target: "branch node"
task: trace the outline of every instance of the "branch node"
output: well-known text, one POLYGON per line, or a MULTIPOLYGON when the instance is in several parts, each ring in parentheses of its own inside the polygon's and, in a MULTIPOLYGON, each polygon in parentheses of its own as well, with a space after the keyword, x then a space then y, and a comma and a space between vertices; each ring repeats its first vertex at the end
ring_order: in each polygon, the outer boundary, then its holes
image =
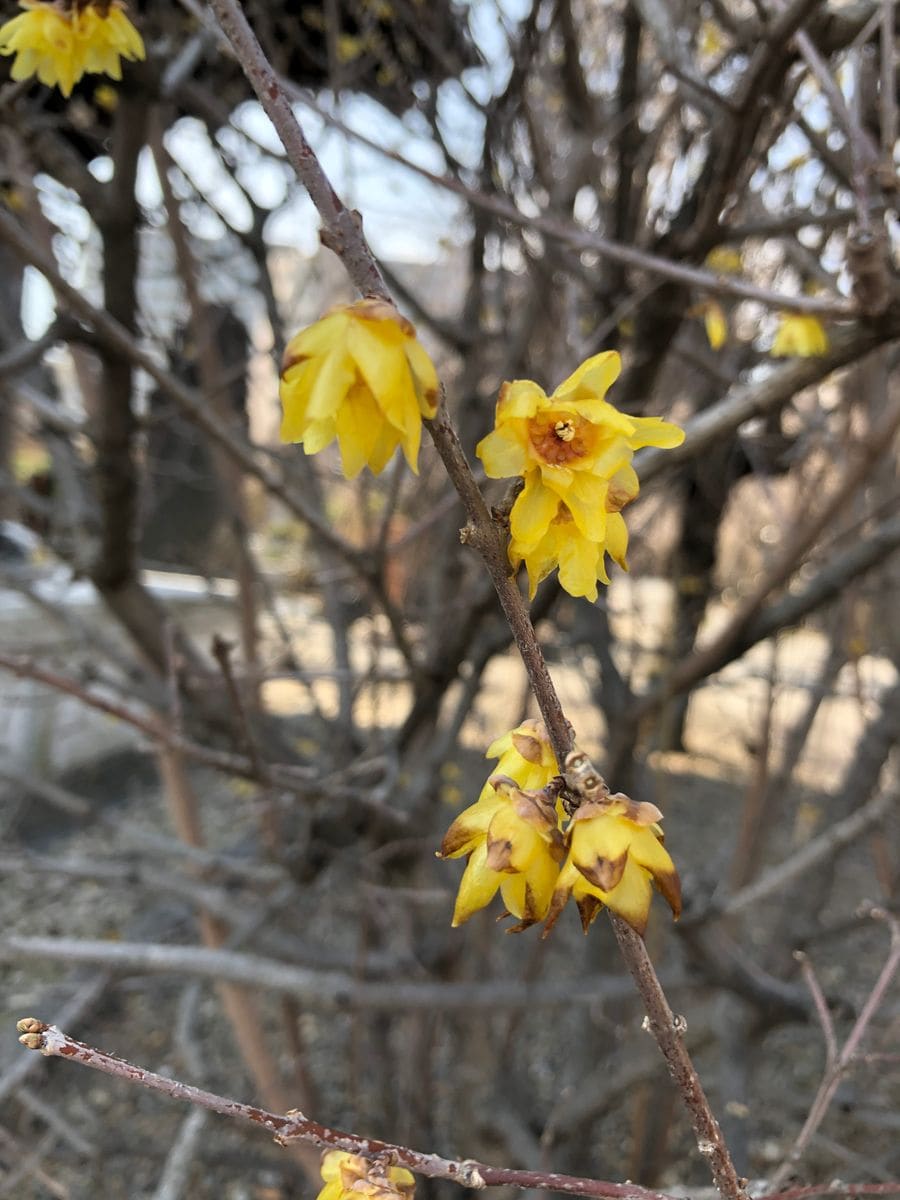
POLYGON ((479 1169, 479 1164, 471 1160, 463 1160, 459 1165, 458 1180, 461 1185, 474 1189, 480 1190, 486 1187, 486 1183, 479 1169))

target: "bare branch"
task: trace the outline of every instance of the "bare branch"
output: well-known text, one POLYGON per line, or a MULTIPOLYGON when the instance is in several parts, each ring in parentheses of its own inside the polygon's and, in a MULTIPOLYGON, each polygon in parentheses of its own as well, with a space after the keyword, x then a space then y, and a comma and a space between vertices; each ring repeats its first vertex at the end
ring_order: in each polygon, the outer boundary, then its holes
POLYGON ((507 1170, 468 1160, 450 1160, 372 1138, 363 1138, 319 1124, 296 1110, 281 1115, 225 1098, 144 1069, 71 1038, 55 1026, 45 1024, 31 1017, 17 1022, 21 1042, 29 1049, 39 1050, 44 1056, 59 1057, 148 1088, 172 1098, 186 1101, 203 1109, 252 1123, 268 1131, 284 1146, 298 1138, 323 1150, 334 1149, 398 1164, 429 1178, 446 1179, 477 1191, 489 1186, 504 1186, 522 1189, 541 1188, 559 1193, 615 1200, 673 1200, 664 1194, 629 1183, 619 1184, 542 1172, 507 1170))

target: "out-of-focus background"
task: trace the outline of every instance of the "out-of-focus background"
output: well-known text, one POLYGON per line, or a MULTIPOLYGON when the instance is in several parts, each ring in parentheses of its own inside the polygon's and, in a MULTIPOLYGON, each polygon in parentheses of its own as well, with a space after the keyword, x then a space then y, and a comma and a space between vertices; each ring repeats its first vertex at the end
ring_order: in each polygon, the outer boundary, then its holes
MULTIPOLYGON (((536 929, 510 939, 486 912, 455 932, 448 927, 461 864, 435 862, 442 831, 485 782, 489 742, 536 711, 487 577, 457 534, 465 516, 429 443, 415 478, 400 461, 348 484, 330 451, 311 459, 278 441, 277 365, 286 337, 353 294, 241 73, 200 5, 163 0, 132 6, 149 54, 118 83, 87 75, 68 101, 32 81, 0 83, 0 555, 0 849, 4 1040, 0 1053, 0 1195, 25 1200, 276 1200, 314 1196, 316 1156, 87 1071, 23 1054, 11 1034, 16 1017, 33 1014, 135 1062, 221 1093, 442 1154, 674 1188, 708 1180, 604 919, 584 939, 573 909, 544 942, 536 929), (125 346, 33 265, 45 264, 130 333, 125 346)), ((448 0, 248 0, 247 11, 341 197, 358 211, 398 303, 435 359, 467 454, 491 426, 499 383, 525 376, 551 389, 593 352, 618 349, 624 372, 608 398, 629 413, 664 415, 688 428, 684 450, 640 456, 641 496, 628 510, 631 562, 593 606, 543 582, 532 611, 577 740, 617 788, 658 805, 685 885, 686 913, 676 928, 657 900, 646 937, 743 1175, 769 1177, 791 1148, 822 1075, 825 1045, 794 952, 806 951, 843 1036, 884 963, 886 930, 858 911, 865 900, 897 911, 900 862, 895 745, 900 728, 896 150, 895 5, 875 2, 448 0)), ((858 1062, 795 1169, 800 1180, 895 1178, 900 1172, 897 987, 885 995, 858 1062)), ((455 1185, 420 1182, 420 1197, 455 1197, 455 1185)))

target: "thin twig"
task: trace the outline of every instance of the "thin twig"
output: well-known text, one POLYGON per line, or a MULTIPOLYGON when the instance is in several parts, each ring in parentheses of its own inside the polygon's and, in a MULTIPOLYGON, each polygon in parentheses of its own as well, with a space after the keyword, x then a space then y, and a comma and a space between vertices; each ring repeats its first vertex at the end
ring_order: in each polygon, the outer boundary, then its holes
POLYGON ((746 1197, 743 1183, 737 1174, 718 1122, 713 1115, 703 1088, 684 1041, 685 1021, 674 1015, 650 960, 643 939, 621 918, 611 912, 610 917, 618 944, 645 1005, 648 1025, 662 1052, 672 1078, 690 1115, 698 1149, 707 1162, 717 1188, 723 1197, 746 1197))
POLYGON ((885 789, 847 818, 837 822, 807 843, 782 862, 775 865, 754 881, 732 895, 721 909, 723 916, 736 915, 785 887, 859 838, 864 832, 883 819, 897 799, 890 789, 885 789))
POLYGON ((837 1060, 838 1050, 834 1026, 825 996, 810 958, 805 952, 795 951, 794 958, 800 965, 803 976, 812 997, 815 1009, 822 1031, 826 1049, 826 1070, 832 1070, 837 1060))
POLYGON ((806 1120, 789 1153, 772 1177, 772 1187, 776 1190, 785 1182, 803 1156, 827 1113, 843 1077, 855 1060, 859 1047, 884 999, 900 966, 900 921, 886 910, 874 907, 867 911, 873 919, 885 921, 890 929, 890 947, 886 961, 844 1044, 826 1068, 823 1078, 806 1120))

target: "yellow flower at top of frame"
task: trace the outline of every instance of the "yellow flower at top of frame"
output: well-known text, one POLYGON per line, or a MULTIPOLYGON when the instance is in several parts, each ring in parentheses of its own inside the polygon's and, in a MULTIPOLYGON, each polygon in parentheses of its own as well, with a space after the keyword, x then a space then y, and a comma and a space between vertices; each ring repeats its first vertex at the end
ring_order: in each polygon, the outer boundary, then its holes
POLYGON ((681 910, 681 890, 677 870, 662 843, 662 832, 658 823, 663 816, 653 804, 632 801, 620 792, 601 800, 585 800, 573 815, 567 835, 569 853, 560 873, 548 912, 545 934, 551 930, 571 895, 576 902, 585 933, 604 905, 618 914, 642 936, 645 932, 652 896, 652 882, 660 890, 677 918, 681 910))
POLYGON ((415 1178, 409 1170, 402 1167, 384 1164, 342 1151, 332 1150, 324 1153, 320 1170, 325 1185, 318 1194, 316 1200, 356 1200, 361 1197, 367 1200, 411 1200, 415 1187, 415 1178))
POLYGON ((414 327, 385 300, 370 298, 336 308, 292 338, 285 350, 280 388, 283 411, 281 441, 301 443, 307 455, 317 453, 337 438, 345 477, 351 480, 366 464, 376 475, 383 469, 399 444, 412 470, 417 473, 422 419, 436 416, 439 384, 434 364, 417 339, 414 327))
POLYGON ((818 318, 810 314, 784 313, 781 317, 771 351, 773 357, 813 357, 825 355, 829 348, 829 341, 826 331, 818 318))
POLYGON ((18 81, 34 75, 46 86, 58 86, 64 96, 69 97, 75 84, 87 73, 105 74, 116 80, 121 80, 121 58, 132 61, 145 59, 145 48, 140 35, 127 17, 119 0, 100 5, 75 1, 69 9, 41 0, 18 0, 24 12, 6 22, 0 29, 0 55, 16 54, 10 77, 18 81))

